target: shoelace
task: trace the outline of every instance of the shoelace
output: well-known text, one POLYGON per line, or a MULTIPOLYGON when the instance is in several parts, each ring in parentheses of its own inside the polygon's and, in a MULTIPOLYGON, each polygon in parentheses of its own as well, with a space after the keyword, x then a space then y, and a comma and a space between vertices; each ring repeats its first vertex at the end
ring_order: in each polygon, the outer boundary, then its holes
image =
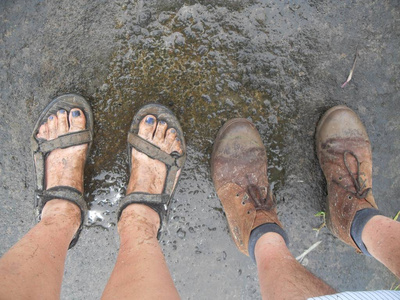
POLYGON ((335 183, 345 190, 346 191, 354 196, 359 199, 365 199, 368 193, 370 192, 371 188, 367 188, 365 189, 366 184, 366 180, 364 181, 361 179, 360 174, 360 165, 358 157, 351 151, 345 151, 343 155, 344 163, 346 168, 352 179, 356 192, 355 192, 351 190, 347 187, 339 183, 338 181, 334 180, 332 181, 335 183), (357 163, 357 170, 356 174, 351 172, 348 162, 347 158, 347 154, 349 154, 354 157, 357 163), (358 177, 356 179, 355 175, 358 177))
POLYGON ((273 208, 276 204, 275 197, 270 195, 270 190, 271 189, 267 188, 267 193, 265 198, 262 197, 262 193, 261 188, 257 185, 249 184, 247 188, 247 194, 248 192, 250 202, 255 206, 256 211, 259 210, 269 210, 273 208), (271 199, 271 201, 267 200, 271 199))

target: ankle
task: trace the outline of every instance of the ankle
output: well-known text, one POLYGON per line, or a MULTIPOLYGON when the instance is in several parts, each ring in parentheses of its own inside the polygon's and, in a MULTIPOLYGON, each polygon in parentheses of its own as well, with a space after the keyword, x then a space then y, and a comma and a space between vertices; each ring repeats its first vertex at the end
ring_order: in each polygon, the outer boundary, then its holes
POLYGON ((363 253, 368 256, 371 256, 366 246, 362 237, 365 230, 364 230, 370 222, 382 214, 380 211, 374 208, 364 208, 366 209, 359 210, 356 214, 354 218, 350 229, 350 233, 351 237, 357 246, 361 251, 363 253))
POLYGON ((284 238, 280 234, 273 232, 268 232, 259 238, 255 246, 255 256, 257 265, 267 262, 271 261, 271 258, 286 256, 288 253, 292 257, 287 247, 284 238))
POLYGON ((397 224, 396 221, 382 215, 377 215, 373 217, 365 224, 361 236, 363 243, 367 246, 368 244, 371 245, 371 241, 374 237, 378 236, 382 237, 384 235, 389 233, 387 229, 392 224, 397 224))
POLYGON ((127 231, 145 232, 146 235, 153 236, 157 237, 158 230, 160 226, 160 218, 157 212, 151 208, 145 205, 141 204, 131 204, 122 211, 120 219, 118 223, 118 230, 121 236, 127 231))
POLYGON ((249 240, 249 244, 248 249, 249 255, 256 264, 255 249, 261 238, 262 239, 259 245, 266 243, 272 243, 279 242, 283 239, 286 246, 290 243, 287 235, 285 231, 278 225, 274 223, 267 223, 259 226, 253 229, 250 235, 249 240), (269 233, 274 233, 282 239, 278 239, 275 235, 269 233))
POLYGON ((79 207, 75 204, 71 202, 64 200, 59 199, 55 199, 46 203, 42 210, 41 217, 41 223, 47 225, 53 224, 60 228, 66 228, 70 229, 75 233, 78 229, 81 223, 81 212, 79 207))

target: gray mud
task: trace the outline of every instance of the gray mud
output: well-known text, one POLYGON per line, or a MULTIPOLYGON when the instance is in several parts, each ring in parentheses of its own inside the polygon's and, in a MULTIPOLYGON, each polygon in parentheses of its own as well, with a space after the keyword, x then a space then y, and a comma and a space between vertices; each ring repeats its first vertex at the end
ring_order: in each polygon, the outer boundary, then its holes
POLYGON ((116 228, 116 211, 120 198, 124 195, 128 174, 126 147, 126 134, 134 114, 144 103, 155 102, 168 106, 178 117, 185 132, 188 145, 188 159, 172 203, 167 230, 160 241, 177 288, 183 299, 260 299, 256 269, 251 260, 238 252, 230 238, 225 216, 210 179, 209 160, 213 141, 220 126, 231 117, 244 117, 253 120, 260 132, 268 152, 270 177, 278 203, 279 216, 291 240, 290 250, 296 257, 317 241, 323 242, 302 261, 308 269, 339 290, 360 290, 389 289, 397 280, 386 268, 373 259, 358 255, 323 228, 317 236, 314 230, 322 221, 313 214, 324 210, 325 184, 314 150, 315 127, 322 114, 333 105, 346 104, 357 112, 365 124, 373 146, 374 172, 374 195, 381 210, 392 218, 400 208, 400 154, 399 84, 400 4, 396 1, 156 1, 19 1, 0 2, 0 141, 0 229, 0 254, 4 253, 33 226, 33 169, 30 153, 29 137, 37 116, 51 99, 66 92, 80 93, 90 101, 95 115, 95 139, 85 175, 86 194, 91 209, 79 242, 68 255, 62 293, 62 299, 99 299, 115 261, 119 244, 116 228), (344 88, 339 87, 347 79, 357 47, 359 56, 352 81, 344 88))

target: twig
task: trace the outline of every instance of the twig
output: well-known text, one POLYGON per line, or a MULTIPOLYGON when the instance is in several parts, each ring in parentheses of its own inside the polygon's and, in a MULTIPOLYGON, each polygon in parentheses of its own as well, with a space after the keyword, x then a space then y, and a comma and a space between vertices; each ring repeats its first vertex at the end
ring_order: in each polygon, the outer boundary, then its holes
POLYGON ((315 249, 321 242, 322 241, 319 241, 315 243, 300 255, 296 257, 296 260, 300 262, 301 263, 303 259, 304 259, 306 255, 315 249))
POLYGON ((348 77, 346 81, 342 84, 341 88, 344 88, 347 84, 352 78, 353 73, 356 65, 356 63, 358 56, 358 49, 357 47, 356 52, 352 68, 351 69, 348 77))

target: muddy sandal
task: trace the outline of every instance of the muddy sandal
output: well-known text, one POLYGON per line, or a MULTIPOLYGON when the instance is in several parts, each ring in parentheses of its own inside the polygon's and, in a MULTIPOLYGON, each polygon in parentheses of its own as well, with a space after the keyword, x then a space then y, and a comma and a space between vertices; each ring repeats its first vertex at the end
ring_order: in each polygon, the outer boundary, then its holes
POLYGON ((35 210, 37 221, 40 221, 42 209, 47 202, 54 199, 63 199, 74 203, 81 209, 81 223, 79 228, 69 246, 71 249, 76 243, 83 226, 83 224, 87 210, 87 206, 82 193, 74 188, 67 186, 57 186, 46 190, 45 175, 45 166, 46 158, 51 151, 60 148, 65 148, 88 143, 87 158, 93 139, 93 116, 91 108, 87 101, 81 96, 73 94, 66 94, 56 98, 47 106, 38 119, 34 128, 31 138, 31 149, 34 161, 36 190, 35 193, 35 210), (50 140, 41 139, 36 136, 41 125, 47 120, 50 115, 55 114, 61 109, 69 111, 73 108, 78 108, 82 110, 86 118, 86 130, 68 133, 60 136, 56 139, 50 140))
POLYGON ((148 104, 141 108, 134 117, 128 135, 128 147, 129 165, 131 171, 132 165, 132 147, 151 158, 162 162, 166 165, 167 171, 166 177, 162 194, 154 194, 135 192, 125 196, 121 201, 118 213, 118 220, 119 220, 123 210, 129 205, 134 203, 147 205, 157 212, 160 217, 160 227, 158 233, 158 238, 164 229, 167 219, 168 206, 175 190, 174 184, 176 179, 177 172, 183 168, 186 158, 186 146, 182 129, 178 120, 172 112, 167 108, 158 104, 148 104), (162 120, 166 122, 169 128, 175 128, 182 145, 182 153, 181 155, 176 152, 169 154, 163 151, 157 146, 138 136, 140 122, 147 115, 154 115, 158 120, 162 120))

